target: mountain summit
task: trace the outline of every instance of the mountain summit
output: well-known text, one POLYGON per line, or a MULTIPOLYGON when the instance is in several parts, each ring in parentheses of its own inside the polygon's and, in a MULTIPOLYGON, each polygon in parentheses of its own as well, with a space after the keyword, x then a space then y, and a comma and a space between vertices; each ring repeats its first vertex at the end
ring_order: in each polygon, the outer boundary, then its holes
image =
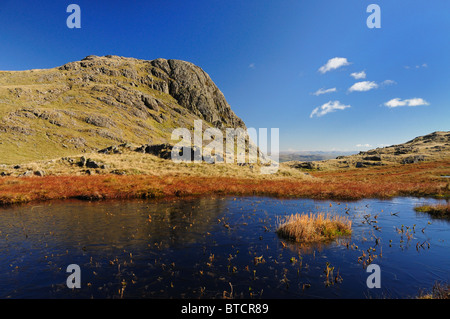
POLYGON ((240 127, 245 128, 245 124, 231 109, 224 96, 207 73, 197 66, 186 61, 159 59, 149 61, 110 55, 101 57, 91 55, 80 61, 68 63, 60 67, 49 69, 21 71, 0 71, 0 163, 14 163, 52 158, 96 150, 115 144, 130 142, 137 144, 154 143, 165 143, 169 141, 173 129, 177 127, 192 129, 194 120, 201 119, 208 126, 220 128, 230 127, 235 128, 240 127))

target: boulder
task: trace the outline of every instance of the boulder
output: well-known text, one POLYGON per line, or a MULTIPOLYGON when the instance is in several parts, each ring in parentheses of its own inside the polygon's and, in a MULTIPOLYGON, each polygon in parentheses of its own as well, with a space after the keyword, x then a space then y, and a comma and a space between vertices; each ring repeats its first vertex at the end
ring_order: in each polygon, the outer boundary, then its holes
POLYGON ((77 164, 82 167, 85 166, 86 162, 86 159, 83 155, 80 159, 79 163, 77 164))
POLYGON ((100 168, 100 164, 99 164, 93 160, 91 159, 87 159, 85 166, 89 168, 94 168, 92 169, 99 168, 100 168))
POLYGON ((300 169, 315 169, 316 167, 316 165, 312 162, 300 162, 293 165, 292 166, 293 168, 300 169))
POLYGON ((414 156, 409 156, 405 158, 400 162, 403 164, 412 164, 420 162, 425 160, 425 156, 423 155, 412 155, 414 156))
POLYGON ((372 155, 374 156, 369 156, 363 157, 363 160, 370 161, 379 161, 383 160, 381 158, 381 156, 377 155, 372 155))
POLYGON ((356 166, 356 168, 360 168, 364 167, 364 164, 361 162, 356 162, 355 168, 356 166))
POLYGON ((34 172, 34 175, 38 176, 42 176, 41 177, 45 175, 45 172, 42 170, 38 170, 34 172))

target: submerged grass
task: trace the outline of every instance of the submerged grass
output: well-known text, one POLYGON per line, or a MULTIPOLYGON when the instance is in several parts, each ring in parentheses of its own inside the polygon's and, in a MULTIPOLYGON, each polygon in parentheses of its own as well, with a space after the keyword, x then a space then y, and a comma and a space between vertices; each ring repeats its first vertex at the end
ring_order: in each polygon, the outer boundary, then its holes
POLYGON ((416 212, 421 212, 428 213, 435 216, 444 217, 449 217, 450 219, 450 202, 446 204, 426 205, 418 206, 414 208, 416 212))
POLYGON ((351 228, 351 222, 348 218, 340 216, 332 216, 328 214, 319 213, 317 214, 294 214, 286 217, 280 224, 277 230, 277 234, 281 237, 298 242, 304 243, 313 242, 325 241, 334 239, 340 236, 350 235, 352 231, 351 228))

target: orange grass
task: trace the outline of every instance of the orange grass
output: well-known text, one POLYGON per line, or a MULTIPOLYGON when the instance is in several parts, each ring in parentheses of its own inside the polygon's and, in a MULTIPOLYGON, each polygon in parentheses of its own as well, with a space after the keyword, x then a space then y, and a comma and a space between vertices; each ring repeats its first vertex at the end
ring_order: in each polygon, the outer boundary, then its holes
POLYGON ((319 213, 317 214, 295 214, 285 217, 278 227, 277 232, 278 235, 284 238, 298 242, 305 243, 332 240, 339 236, 347 235, 351 235, 351 222, 348 218, 340 216, 332 216, 328 214, 319 213))
POLYGON ((19 177, 0 177, 0 205, 4 205, 34 201, 77 198, 94 200, 101 199, 157 198, 175 196, 206 195, 235 195, 250 196, 255 195, 285 197, 306 197, 320 199, 355 199, 375 197, 382 198, 397 196, 427 196, 450 197, 449 181, 439 176, 450 174, 449 164, 445 163, 434 163, 365 169, 355 169, 344 171, 332 171, 311 173, 317 178, 306 180, 301 180, 292 178, 260 179, 229 177, 164 176, 140 175, 126 176, 112 175, 71 176, 19 177))

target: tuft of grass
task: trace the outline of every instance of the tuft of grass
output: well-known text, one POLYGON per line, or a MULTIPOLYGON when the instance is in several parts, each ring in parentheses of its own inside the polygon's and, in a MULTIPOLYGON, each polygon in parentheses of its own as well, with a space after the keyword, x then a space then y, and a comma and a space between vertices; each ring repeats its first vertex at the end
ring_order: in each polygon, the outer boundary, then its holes
POLYGON ((332 240, 340 236, 350 235, 352 231, 351 228, 351 222, 348 218, 340 216, 332 216, 328 214, 320 213, 316 214, 293 214, 284 218, 277 229, 277 234, 281 237, 298 242, 307 243, 332 240))
POLYGON ((415 211, 420 212, 428 213, 435 216, 440 217, 450 217, 450 202, 446 204, 426 205, 418 206, 414 208, 415 211))

